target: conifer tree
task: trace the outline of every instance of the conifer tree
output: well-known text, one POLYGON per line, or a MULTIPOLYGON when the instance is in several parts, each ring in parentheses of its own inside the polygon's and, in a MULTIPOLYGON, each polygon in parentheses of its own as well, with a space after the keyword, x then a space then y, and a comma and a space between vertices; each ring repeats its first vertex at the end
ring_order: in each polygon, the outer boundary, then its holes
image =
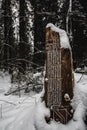
POLYGON ((74 64, 75 62, 76 66, 80 66, 82 64, 86 65, 85 64, 85 59, 87 59, 87 43, 86 45, 87 41, 87 13, 85 9, 85 6, 82 5, 84 5, 83 3, 87 4, 84 2, 86 1, 82 2, 81 0, 74 0, 73 3, 73 14, 72 18, 73 28, 73 49, 72 47, 73 52, 74 64))
POLYGON ((14 48, 14 35, 13 31, 14 33, 13 29, 12 14, 11 4, 11 0, 6 0, 2 1, 3 3, 3 14, 4 28, 4 41, 3 45, 4 51, 3 49, 4 53, 3 55, 4 63, 5 67, 10 66, 6 64, 8 64, 8 60, 14 57, 14 50, 13 52, 14 48))
POLYGON ((26 1, 24 0, 19 0, 19 55, 21 66, 23 70, 26 70, 26 67, 27 63, 26 58, 28 55, 30 48, 28 44, 27 28, 27 23, 26 10, 27 6, 26 5, 26 1))

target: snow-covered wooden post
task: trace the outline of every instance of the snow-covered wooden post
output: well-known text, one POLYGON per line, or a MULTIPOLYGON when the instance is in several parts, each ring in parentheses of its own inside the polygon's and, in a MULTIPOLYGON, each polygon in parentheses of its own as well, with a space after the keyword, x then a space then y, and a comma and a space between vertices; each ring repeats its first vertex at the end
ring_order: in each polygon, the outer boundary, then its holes
POLYGON ((70 47, 68 38, 66 32, 63 30, 58 28, 52 24, 51 23, 46 26, 46 68, 45 85, 45 100, 47 107, 49 107, 51 111, 51 117, 57 121, 59 121, 63 123, 67 123, 70 118, 71 118, 71 111, 70 113, 71 108, 70 106, 70 102, 73 96, 73 89, 74 85, 73 74, 72 60, 72 56, 71 47, 70 47))

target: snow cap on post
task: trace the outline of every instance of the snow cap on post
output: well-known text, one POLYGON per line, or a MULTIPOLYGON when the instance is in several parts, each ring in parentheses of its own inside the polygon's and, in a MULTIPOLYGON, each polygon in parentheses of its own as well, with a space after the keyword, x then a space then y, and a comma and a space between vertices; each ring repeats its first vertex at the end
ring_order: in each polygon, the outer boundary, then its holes
POLYGON ((55 31, 53 32, 58 32, 60 37, 60 42, 61 48, 66 48, 71 49, 69 42, 69 40, 67 34, 65 30, 61 29, 58 27, 57 27, 51 23, 48 23, 46 27, 47 28, 51 28, 51 30, 55 31))

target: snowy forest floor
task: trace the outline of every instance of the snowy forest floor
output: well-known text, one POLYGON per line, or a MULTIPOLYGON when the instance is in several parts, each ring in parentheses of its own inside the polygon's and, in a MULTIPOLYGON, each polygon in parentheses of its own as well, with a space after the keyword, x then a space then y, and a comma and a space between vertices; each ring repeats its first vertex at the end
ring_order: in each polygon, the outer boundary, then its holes
POLYGON ((87 75, 83 75, 81 78, 81 74, 79 74, 75 73, 75 82, 74 97, 72 101, 72 105, 74 112, 73 118, 70 122, 65 125, 56 122, 52 120, 50 123, 51 124, 47 124, 44 118, 46 116, 50 116, 50 114, 49 110, 45 107, 44 102, 41 103, 41 99, 40 98, 43 93, 43 92, 36 94, 29 93, 29 96, 28 94, 23 95, 19 98, 20 97, 16 95, 12 95, 6 96, 4 95, 9 89, 11 86, 10 80, 10 76, 8 74, 6 75, 0 76, 0 130, 86 130, 87 128, 84 122, 86 116, 87 110, 87 75))

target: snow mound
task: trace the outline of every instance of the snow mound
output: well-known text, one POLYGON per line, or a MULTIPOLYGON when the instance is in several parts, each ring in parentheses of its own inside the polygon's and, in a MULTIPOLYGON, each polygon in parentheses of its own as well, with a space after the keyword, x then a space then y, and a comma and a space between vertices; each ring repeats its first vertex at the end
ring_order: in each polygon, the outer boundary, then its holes
MULTIPOLYGON (((31 97, 28 95, 25 96, 25 95, 19 98, 18 96, 8 95, 10 96, 5 96, 4 93, 0 93, 0 130, 86 130, 86 127, 84 123, 84 119, 86 114, 87 108, 87 75, 84 75, 81 79, 81 74, 75 74, 75 78, 76 84, 75 86, 74 97, 72 101, 72 105, 74 112, 73 119, 65 125, 61 123, 56 122, 53 120, 49 123, 46 122, 45 117, 50 117, 50 112, 48 108, 47 109, 44 102, 41 102, 41 97, 42 97, 44 93, 44 88, 43 91, 39 94, 37 94, 31 97), (80 79, 82 80, 79 80, 80 79)), ((10 85, 9 79, 8 76, 5 76, 4 78, 8 79, 8 81, 7 80, 5 84, 2 77, 1 79, 0 77, 0 81, 3 82, 3 85, 0 84, 0 89, 4 90, 7 86, 9 88, 8 82, 10 85)), ((65 96, 67 97, 68 95, 66 94, 65 96)))
POLYGON ((66 48, 71 49, 69 42, 69 41, 66 31, 57 27, 51 23, 48 23, 46 27, 47 28, 49 28, 50 26, 51 30, 52 30, 59 33, 60 37, 60 40, 61 48, 66 48))
POLYGON ((83 119, 85 112, 83 106, 82 108, 82 104, 79 105, 74 114, 74 116, 72 120, 67 124, 65 125, 61 123, 58 123, 53 120, 48 124, 49 123, 46 123, 45 119, 46 115, 48 117, 50 117, 50 114, 49 109, 46 108, 44 102, 40 103, 42 102, 38 102, 36 106, 35 115, 35 119, 34 117, 35 121, 35 126, 36 130, 86 130, 85 123, 84 125, 83 119))
POLYGON ((0 72, 0 94, 2 94, 8 91, 9 89, 10 87, 11 89, 11 79, 10 75, 6 72, 4 74, 1 70, 0 72))

